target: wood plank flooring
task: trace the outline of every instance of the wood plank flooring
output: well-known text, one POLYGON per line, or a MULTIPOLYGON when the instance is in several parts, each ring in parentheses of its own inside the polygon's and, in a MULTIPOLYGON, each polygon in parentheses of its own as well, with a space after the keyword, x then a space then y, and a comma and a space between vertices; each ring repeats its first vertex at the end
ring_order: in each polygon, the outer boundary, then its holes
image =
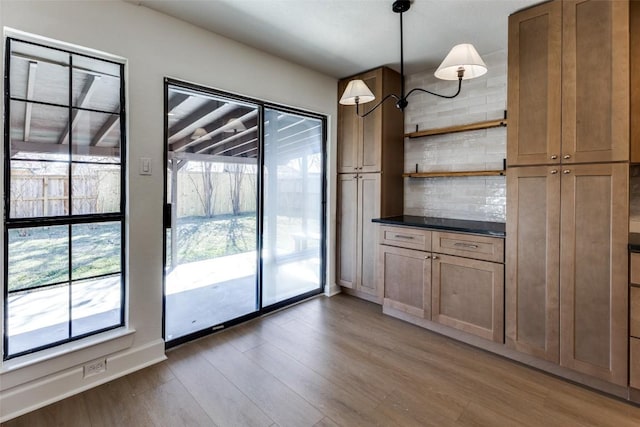
POLYGON ((320 297, 271 315, 182 346, 169 352, 167 361, 7 422, 4 426, 233 426, 443 426, 640 426, 640 408, 545 374, 381 314, 379 306, 344 295, 331 298, 320 297))

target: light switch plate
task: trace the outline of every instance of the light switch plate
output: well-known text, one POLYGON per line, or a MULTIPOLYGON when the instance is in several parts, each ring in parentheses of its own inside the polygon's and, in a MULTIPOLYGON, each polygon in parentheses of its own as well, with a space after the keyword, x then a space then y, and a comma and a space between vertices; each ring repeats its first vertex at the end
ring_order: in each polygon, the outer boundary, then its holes
POLYGON ((152 175, 152 169, 151 158, 145 157, 141 157, 139 160, 139 174, 142 175, 152 175))

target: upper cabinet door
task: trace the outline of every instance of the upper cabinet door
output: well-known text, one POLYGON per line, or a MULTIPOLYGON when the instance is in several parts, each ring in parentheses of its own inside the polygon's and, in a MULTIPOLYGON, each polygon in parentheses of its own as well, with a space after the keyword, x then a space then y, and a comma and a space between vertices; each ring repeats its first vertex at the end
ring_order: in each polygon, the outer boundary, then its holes
MULTIPOLYGON (((358 146, 358 161, 361 172, 380 172, 382 169, 381 161, 382 149, 382 122, 383 108, 395 108, 390 101, 381 106, 366 117, 362 119, 358 118, 361 124, 359 141, 358 146)), ((382 99, 383 93, 383 87, 382 68, 364 74, 360 77, 375 95, 376 99, 370 103, 361 106, 362 111, 368 111, 382 99)))
POLYGON ((508 91, 508 112, 509 116, 507 154, 507 161, 510 166, 520 165, 553 164, 560 162, 561 114, 561 66, 562 6, 560 2, 550 2, 510 16, 509 21, 508 91))
MULTIPOLYGON (((364 118, 358 117, 355 106, 338 105, 338 173, 364 172, 380 172, 382 168, 382 127, 383 109, 388 108, 396 108, 389 101, 364 118)), ((374 101, 359 106, 359 114, 365 114, 382 99, 383 92, 383 69, 379 68, 348 79, 341 80, 338 85, 338 95, 340 98, 349 81, 353 79, 362 79, 376 97, 374 101)))
MULTIPOLYGON (((338 143, 337 147, 338 173, 349 173, 358 171, 358 153, 359 129, 361 119, 356 114, 356 110, 355 106, 338 104, 338 122, 337 133, 338 143)), ((348 83, 348 80, 341 80, 338 85, 338 100, 341 97, 348 83)))
POLYGON ((629 5, 627 1, 567 0, 563 2, 563 24, 562 149, 562 163, 581 163, 623 161, 629 160, 629 5))

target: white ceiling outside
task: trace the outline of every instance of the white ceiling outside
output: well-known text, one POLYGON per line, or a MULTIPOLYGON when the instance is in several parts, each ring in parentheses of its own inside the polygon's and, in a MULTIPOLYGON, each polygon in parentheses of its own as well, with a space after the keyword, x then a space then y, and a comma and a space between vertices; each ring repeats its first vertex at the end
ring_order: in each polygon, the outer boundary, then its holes
MULTIPOLYGON (((387 65, 399 70, 399 16, 391 11, 392 0, 133 0, 129 1, 178 18, 218 34, 329 75, 340 78, 382 65, 387 65)), ((510 13, 540 2, 540 0, 412 0, 411 9, 404 14, 405 54, 406 74, 436 68, 453 45, 466 42, 473 43, 481 55, 507 48, 507 20, 510 13)))

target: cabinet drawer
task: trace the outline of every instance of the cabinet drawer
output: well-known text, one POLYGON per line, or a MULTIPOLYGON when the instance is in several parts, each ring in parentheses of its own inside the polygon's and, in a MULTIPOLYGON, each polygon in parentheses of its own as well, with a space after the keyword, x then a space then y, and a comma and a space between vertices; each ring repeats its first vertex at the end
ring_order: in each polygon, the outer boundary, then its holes
POLYGON ((459 256, 495 262, 504 263, 504 240, 499 238, 444 232, 433 232, 432 243, 432 251, 434 252, 459 256))
POLYGON ((631 253, 630 260, 630 279, 631 283, 635 284, 640 285, 640 253, 631 253))
POLYGON ((380 226, 380 244, 427 251, 431 250, 431 231, 415 228, 380 226))
POLYGON ((630 335, 637 338, 640 338, 640 288, 635 287, 631 287, 630 292, 630 335))
POLYGON ((630 385, 635 388, 640 389, 640 339, 634 338, 630 338, 630 385))

